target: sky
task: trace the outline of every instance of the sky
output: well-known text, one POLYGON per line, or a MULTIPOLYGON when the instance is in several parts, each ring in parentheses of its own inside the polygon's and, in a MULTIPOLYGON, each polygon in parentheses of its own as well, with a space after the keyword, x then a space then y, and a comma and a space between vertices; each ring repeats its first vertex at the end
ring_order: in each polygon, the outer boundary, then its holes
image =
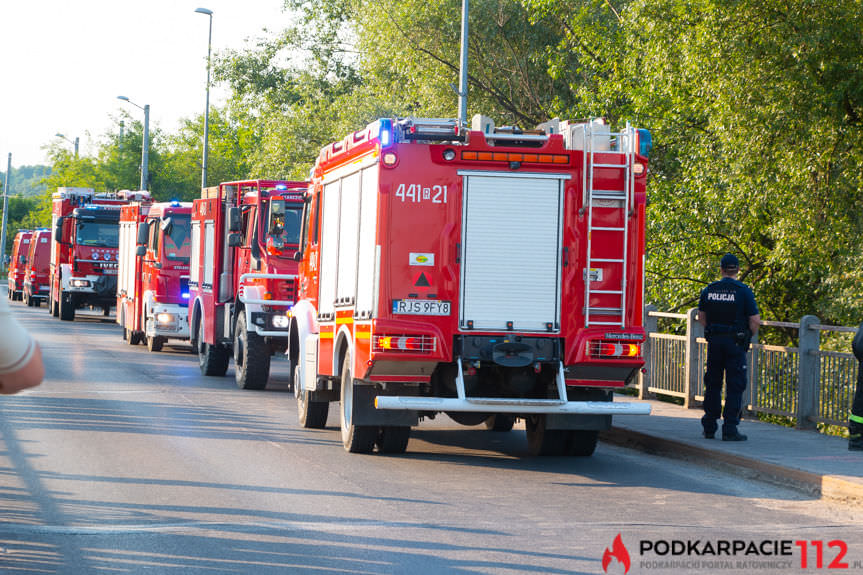
MULTIPOLYGON (((79 155, 92 155, 101 136, 112 129, 112 118, 126 111, 134 118, 143 120, 143 111, 116 98, 121 94, 142 107, 150 104, 150 126, 173 132, 181 119, 203 113, 205 105, 208 16, 193 11, 200 6, 213 11, 212 45, 214 54, 227 48, 242 48, 247 40, 269 35, 290 25, 290 15, 282 11, 284 0, 0 0, 0 171, 5 172, 9 152, 14 167, 47 163, 44 145, 63 141, 54 134, 61 133, 73 141, 79 137, 79 155)), ((225 103, 226 90, 210 87, 211 106, 225 103)))

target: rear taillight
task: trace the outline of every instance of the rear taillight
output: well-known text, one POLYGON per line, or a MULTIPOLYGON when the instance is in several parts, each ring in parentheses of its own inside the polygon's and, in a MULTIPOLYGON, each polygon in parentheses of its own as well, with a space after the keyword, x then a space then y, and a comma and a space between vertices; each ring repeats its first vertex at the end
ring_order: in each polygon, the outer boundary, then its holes
POLYGON ((436 339, 434 336, 416 335, 401 335, 397 336, 379 335, 373 336, 373 352, 401 352, 430 353, 436 351, 436 339))
POLYGON ((641 357, 642 352, 640 343, 621 342, 613 341, 593 340, 588 342, 588 353, 591 358, 611 358, 620 359, 641 357))

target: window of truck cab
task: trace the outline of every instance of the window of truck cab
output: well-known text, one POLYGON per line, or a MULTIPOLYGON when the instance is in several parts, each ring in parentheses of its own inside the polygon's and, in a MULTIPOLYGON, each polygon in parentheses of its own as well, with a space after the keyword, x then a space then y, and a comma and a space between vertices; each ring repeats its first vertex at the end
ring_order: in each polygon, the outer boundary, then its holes
POLYGON ((78 219, 76 223, 76 245, 117 248, 119 245, 119 227, 117 222, 103 221, 91 219, 78 219))
POLYGON ((163 231, 161 249, 163 258, 168 261, 185 263, 189 263, 191 252, 191 215, 171 213, 166 218, 170 218, 171 224, 168 229, 163 231))

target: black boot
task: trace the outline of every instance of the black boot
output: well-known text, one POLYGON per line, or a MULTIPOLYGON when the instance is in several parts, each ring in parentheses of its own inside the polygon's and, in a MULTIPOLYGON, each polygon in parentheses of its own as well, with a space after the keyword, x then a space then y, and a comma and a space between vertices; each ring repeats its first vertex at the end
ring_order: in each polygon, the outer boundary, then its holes
POLYGON ((851 420, 849 423, 849 438, 848 449, 851 451, 863 451, 863 425, 851 420))

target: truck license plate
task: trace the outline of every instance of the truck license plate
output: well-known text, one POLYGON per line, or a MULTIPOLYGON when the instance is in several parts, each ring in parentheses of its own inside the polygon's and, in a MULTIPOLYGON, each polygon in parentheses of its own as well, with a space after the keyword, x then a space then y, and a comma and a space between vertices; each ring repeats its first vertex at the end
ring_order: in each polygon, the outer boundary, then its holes
POLYGON ((449 316, 451 305, 450 301, 432 300, 406 299, 398 299, 392 301, 392 306, 393 314, 422 315, 445 316, 449 316))

